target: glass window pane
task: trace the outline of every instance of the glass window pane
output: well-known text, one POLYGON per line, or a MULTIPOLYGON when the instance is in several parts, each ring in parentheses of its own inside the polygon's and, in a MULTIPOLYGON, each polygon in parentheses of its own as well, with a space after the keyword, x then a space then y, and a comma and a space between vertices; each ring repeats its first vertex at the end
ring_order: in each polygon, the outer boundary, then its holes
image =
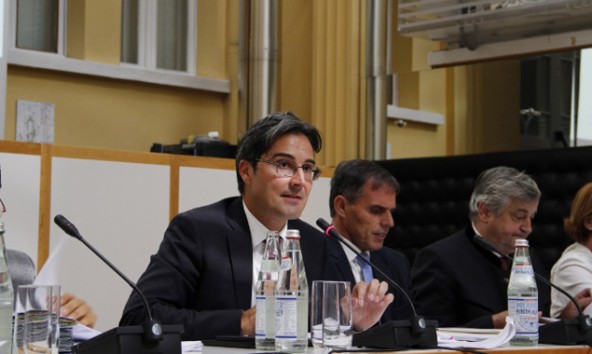
POLYGON ((188 0, 169 0, 165 1, 158 1, 157 20, 157 68, 183 71, 187 71, 187 58, 188 0))
POLYGON ((589 79, 592 77, 592 49, 582 49, 581 52, 579 82, 579 92, 577 121, 572 126, 572 136, 577 133, 577 146, 592 146, 592 100, 589 98, 592 97, 592 80, 589 79))
POLYGON ((127 63, 138 64, 138 39, 139 17, 139 0, 122 0, 122 26, 121 49, 121 62, 127 63))
POLYGON ((18 48, 57 53, 58 39, 59 0, 17 0, 17 24, 16 47, 18 48))

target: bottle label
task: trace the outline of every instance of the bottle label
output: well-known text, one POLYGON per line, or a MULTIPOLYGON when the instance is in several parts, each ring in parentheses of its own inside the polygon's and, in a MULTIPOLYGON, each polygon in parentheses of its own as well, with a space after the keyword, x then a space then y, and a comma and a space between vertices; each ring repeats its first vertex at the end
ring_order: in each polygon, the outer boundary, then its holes
POLYGON ((283 339, 290 339, 297 340, 297 304, 298 296, 276 296, 276 338, 283 339))
POLYGON ((516 327, 516 335, 530 335, 538 333, 538 297, 528 297, 512 296, 508 298, 508 315, 514 320, 516 327))
POLYGON ((292 259, 288 256, 282 258, 280 266, 280 270, 285 271, 285 270, 289 270, 292 266, 292 259))
POLYGON ((533 276, 534 276, 534 272, 532 266, 533 265, 521 263, 515 263, 512 269, 512 272, 518 275, 533 276))
POLYGON ((277 260, 271 259, 263 259, 261 265, 260 271, 263 272, 277 272, 278 270, 278 264, 277 260))
POLYGON ((267 296, 259 295, 256 298, 256 320, 255 337, 265 338, 266 316, 266 300, 267 296))

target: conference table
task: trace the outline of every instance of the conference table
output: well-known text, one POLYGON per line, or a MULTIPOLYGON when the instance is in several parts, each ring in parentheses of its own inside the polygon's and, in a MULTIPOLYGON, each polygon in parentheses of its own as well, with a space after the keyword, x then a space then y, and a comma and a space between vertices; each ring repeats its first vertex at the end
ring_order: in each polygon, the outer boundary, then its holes
MULTIPOLYGON (((553 345, 541 345, 532 347, 504 346, 495 349, 479 350, 479 352, 495 354, 592 354, 592 348, 584 345, 563 346, 553 345)), ((254 349, 235 348, 208 346, 204 346, 201 354, 252 354, 257 353, 266 354, 271 354, 275 352, 258 351, 254 349)), ((382 354, 387 353, 418 354, 449 353, 458 353, 460 350, 425 349, 426 350, 385 351, 381 351, 382 354)), ((307 354, 325 354, 326 352, 321 349, 308 348, 307 354)), ((373 352, 370 350, 368 351, 355 351, 359 354, 368 354, 373 352)))

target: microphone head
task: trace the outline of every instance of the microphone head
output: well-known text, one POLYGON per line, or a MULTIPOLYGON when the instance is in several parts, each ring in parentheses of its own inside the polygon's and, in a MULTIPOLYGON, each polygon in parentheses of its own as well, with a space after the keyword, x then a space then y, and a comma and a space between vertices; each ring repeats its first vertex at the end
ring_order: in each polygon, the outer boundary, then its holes
POLYGON ((57 225, 65 232, 69 235, 80 240, 82 237, 76 227, 67 219, 63 216, 63 215, 59 214, 54 217, 54 221, 56 225, 57 225))
POLYGON ((323 231, 327 231, 327 230, 331 225, 331 224, 322 218, 318 218, 320 219, 317 219, 316 223, 323 231))

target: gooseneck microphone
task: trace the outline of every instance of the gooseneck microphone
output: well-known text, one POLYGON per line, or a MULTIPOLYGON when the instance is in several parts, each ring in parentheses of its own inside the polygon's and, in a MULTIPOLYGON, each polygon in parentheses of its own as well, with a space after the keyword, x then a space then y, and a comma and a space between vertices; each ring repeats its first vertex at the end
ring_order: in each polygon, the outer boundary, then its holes
MULTIPOLYGON (((134 340, 132 346, 124 346, 128 349, 121 349, 122 353, 129 349, 136 353, 152 352, 154 347, 158 348, 159 344, 173 350, 176 353, 180 353, 181 348, 180 341, 180 331, 179 338, 167 338, 163 341, 163 327, 158 320, 154 320, 148 301, 138 286, 125 275, 103 255, 88 242, 84 239, 74 224, 71 223, 67 218, 60 214, 54 216, 54 222, 67 234, 80 241, 95 254, 124 280, 125 280, 142 299, 148 315, 148 319, 141 327, 142 341, 142 347, 137 347, 138 343, 134 340), (178 351, 176 348, 175 341, 178 341, 178 351), (159 342, 166 342, 166 344, 160 344, 159 342)), ((105 349, 96 350, 96 349, 77 351, 73 347, 73 353, 98 353, 105 349)), ((118 331, 131 333, 124 333, 129 336, 129 334, 134 334, 133 331, 118 331)), ((138 326, 128 326, 132 328, 138 326)), ((120 326, 118 329, 125 328, 120 326)), ((110 331, 103 334, 109 334, 110 331)), ((106 340, 102 339, 103 343, 106 340)), ((81 345, 85 344, 84 341, 81 345)))
MULTIPOLYGON (((539 342, 549 344, 592 344, 592 320, 589 316, 585 315, 574 297, 562 288, 556 285, 541 275, 533 271, 535 277, 543 283, 555 289, 567 297, 575 306, 578 312, 578 319, 574 319, 562 320, 544 325, 539 328, 539 342)), ((485 238, 479 235, 475 235, 473 239, 476 243, 487 250, 500 255, 511 262, 513 261, 512 257, 504 253, 499 250, 485 238)))
MULTIPOLYGON (((375 347, 389 349, 416 347, 433 348, 437 346, 437 338, 435 329, 436 325, 436 321, 426 321, 423 316, 418 315, 412 300, 404 289, 396 282, 377 267, 368 259, 364 257, 359 257, 386 280, 386 282, 404 296, 411 308, 413 315, 412 319, 401 321, 393 321, 373 327, 366 331, 354 335, 353 344, 359 346, 375 347)), ((322 218, 319 218, 316 222, 319 227, 324 231, 327 236, 334 238, 347 247, 356 255, 360 256, 360 252, 355 249, 351 244, 349 240, 345 239, 335 228, 335 227, 322 218)))
POLYGON ((145 339, 149 341, 153 341, 162 339, 162 331, 161 324, 153 319, 150 307, 147 300, 142 292, 133 281, 132 281, 126 276, 105 257, 81 236, 77 228, 66 218, 63 215, 59 214, 55 216, 54 221, 59 227, 69 235, 79 240, 84 244, 132 287, 142 299, 147 311, 149 319, 149 323, 147 324, 149 331, 144 335, 146 335, 145 339))
POLYGON ((418 321, 418 326, 417 331, 423 331, 425 328, 425 322, 422 317, 417 315, 414 304, 413 303, 409 296, 403 288, 380 269, 373 264, 368 258, 361 256, 359 252, 350 244, 349 240, 345 239, 335 228, 333 225, 329 224, 325 219, 319 218, 317 221, 317 225, 322 228, 327 236, 332 237, 336 239, 342 243, 358 256, 375 271, 383 276, 387 283, 398 290, 406 299, 411 308, 413 313, 416 318, 418 317, 422 319, 422 321, 418 321))

